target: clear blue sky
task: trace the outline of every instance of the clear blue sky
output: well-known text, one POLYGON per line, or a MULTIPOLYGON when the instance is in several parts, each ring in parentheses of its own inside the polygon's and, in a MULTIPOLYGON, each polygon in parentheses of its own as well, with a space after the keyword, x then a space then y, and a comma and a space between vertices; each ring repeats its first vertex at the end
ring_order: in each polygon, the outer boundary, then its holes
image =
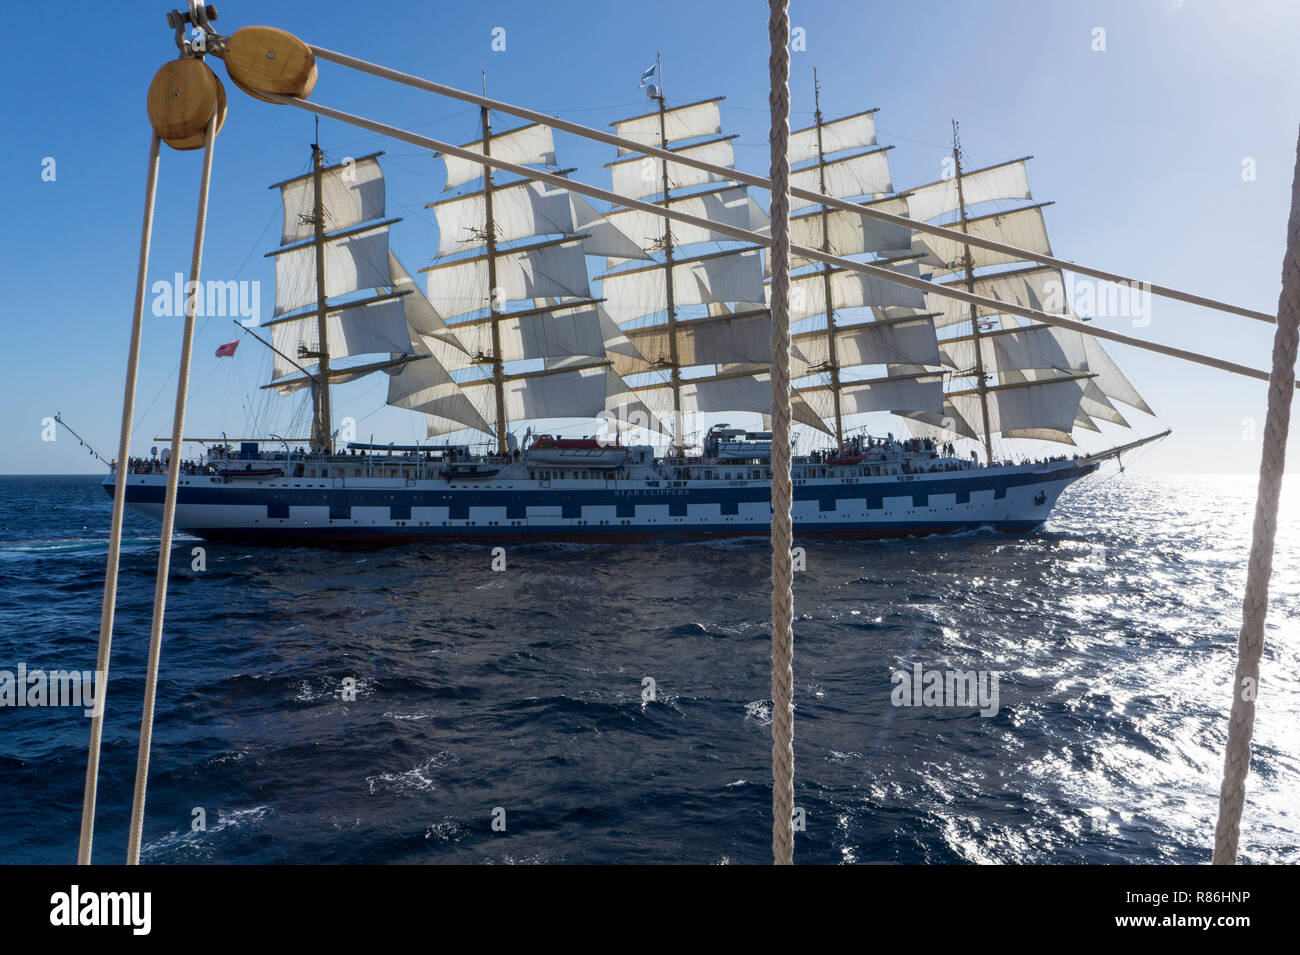
MULTIPOLYGON (((1034 197, 1053 201, 1047 221, 1056 254, 1271 312, 1276 308, 1300 103, 1295 41, 1300 34, 1300 5, 1292 0, 865 2, 793 3, 792 22, 806 31, 807 50, 793 54, 794 122, 811 120, 813 66, 819 68, 829 117, 874 107, 898 186, 937 179, 956 117, 970 165, 1029 155, 1034 197), (1106 51, 1094 51, 1094 29, 1104 28, 1106 51), (1246 158, 1254 160, 1255 180, 1242 180, 1246 158)), ((5 37, 2 172, 7 226, 0 238, 4 347, 0 351, 0 473, 93 471, 94 463, 65 432, 53 444, 41 442, 41 419, 58 412, 109 456, 117 441, 149 130, 143 104, 152 73, 175 54, 162 0, 5 5, 0 14, 5 37), (41 181, 45 156, 56 161, 56 181, 41 181)), ((227 0, 219 5, 223 33, 253 23, 280 26, 319 44, 473 90, 486 69, 491 95, 598 126, 645 109, 638 76, 661 49, 670 103, 725 94, 724 126, 738 135, 738 166, 767 171, 767 5, 759 2, 486 3, 227 0), (491 51, 494 27, 506 28, 506 51, 491 51)), ((312 117, 250 99, 227 82, 231 111, 217 146, 203 278, 261 280, 265 314, 273 296, 273 267, 262 255, 277 243, 279 203, 266 186, 306 168, 312 117)), ((1260 452, 1246 419, 1261 433, 1266 385, 1115 345, 1111 351, 1176 434, 1146 455, 1139 467, 1164 472, 1254 470, 1260 452)), ((388 148, 389 213, 407 218, 394 232, 394 248, 413 270, 430 262, 435 239, 422 206, 437 197, 438 176, 427 154, 325 121, 320 140, 334 158, 388 148)), ((234 360, 213 358, 215 346, 238 336, 226 319, 204 321, 196 342, 188 434, 241 430, 265 365, 264 351, 247 340, 234 360)), ((323 63, 315 99, 462 143, 478 135, 473 107, 401 89, 323 63)), ((1110 327, 1260 367, 1268 367, 1272 327, 1157 299, 1149 326, 1135 329, 1128 319, 1100 321, 1110 327)), ((187 268, 200 154, 164 152, 150 280, 187 268)), ((134 452, 146 452, 155 435, 169 433, 181 321, 147 315, 134 452)), ((335 412, 363 419, 359 432, 402 442, 420 434, 417 416, 380 407, 383 385, 370 381, 341 392, 335 412)), ((560 159, 600 185, 611 149, 558 134, 560 159)))

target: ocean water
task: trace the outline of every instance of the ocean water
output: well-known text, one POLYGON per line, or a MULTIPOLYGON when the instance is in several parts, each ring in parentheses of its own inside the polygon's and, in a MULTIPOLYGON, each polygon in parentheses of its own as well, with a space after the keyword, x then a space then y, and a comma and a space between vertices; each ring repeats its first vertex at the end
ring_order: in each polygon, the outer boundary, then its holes
MULTIPOLYGON (((192 538, 177 539, 168 602, 143 851, 145 863, 761 863, 770 860, 769 602, 767 541, 512 546, 498 572, 487 546, 408 546, 369 552, 206 545, 206 571, 191 570, 192 538)), ((796 799, 807 825, 796 837, 796 861, 807 863, 1093 863, 1209 861, 1253 502, 1253 477, 1110 477, 1072 488, 1043 532, 1019 539, 988 532, 911 541, 810 544, 796 583, 796 799), (998 711, 987 718, 971 707, 893 706, 894 673, 917 666, 997 676, 998 711)), ((110 502, 94 477, 0 477, 0 669, 94 669, 110 502)), ((1243 862, 1300 862, 1300 540, 1295 480, 1287 484, 1241 850, 1243 862)), ((89 721, 78 707, 0 709, 0 863, 75 861, 89 721)), ((104 742, 95 861, 124 859, 157 548, 155 526, 128 514, 104 742)))

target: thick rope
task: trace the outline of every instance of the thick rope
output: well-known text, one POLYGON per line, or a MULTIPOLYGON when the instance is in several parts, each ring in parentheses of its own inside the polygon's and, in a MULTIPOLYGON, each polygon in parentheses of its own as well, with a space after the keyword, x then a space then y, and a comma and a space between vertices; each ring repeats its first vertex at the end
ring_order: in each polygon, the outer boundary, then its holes
MULTIPOLYGON (((707 229, 749 243, 770 245, 772 237, 724 223, 635 199, 577 181, 479 153, 327 106, 273 93, 262 93, 265 98, 423 148, 488 166, 493 169, 572 191, 587 197, 707 229)), ((1210 356, 1168 346, 1020 305, 967 292, 964 288, 938 284, 875 264, 862 262, 827 253, 819 249, 790 245, 793 255, 861 273, 884 281, 986 308, 994 312, 1010 314, 1099 338, 1264 381, 1269 380, 1269 373, 1210 356)), ((838 205, 832 196, 821 196, 826 205, 838 205)))
POLYGON ((182 447, 195 322, 195 316, 206 223, 211 170, 217 127, 217 111, 213 112, 207 128, 190 269, 190 294, 186 297, 185 316, 171 443, 172 457, 169 462, 157 567, 149 652, 133 800, 128 841, 127 864, 138 865, 139 861, 164 617, 179 476, 182 469, 180 451, 182 447))
MULTIPOLYGON (((721 166, 684 154, 629 140, 616 135, 512 104, 464 91, 314 45, 307 44, 317 58, 398 83, 511 115, 609 145, 619 146, 633 153, 665 159, 711 173, 720 180, 733 180, 765 190, 771 188, 770 180, 739 170, 721 166)), ((870 206, 798 188, 791 188, 791 195, 811 202, 867 216, 924 233, 963 242, 972 246, 1107 281, 1141 287, 1152 294, 1269 323, 1276 321, 1272 315, 1053 257, 1033 250, 1025 250, 976 235, 967 236, 949 226, 935 225, 888 213, 870 206)), ((263 93, 267 98, 279 102, 273 95, 263 93)))
POLYGON ((793 702, 792 698, 793 608, 791 446, 790 442, 791 410, 789 300, 790 239, 789 228, 789 32, 788 0, 769 0, 770 57, 771 237, 770 263, 772 276, 771 309, 772 464, 771 509, 772 645, 771 649, 773 810, 772 839, 774 864, 788 865, 793 863, 793 702))
POLYGON ((1300 332, 1300 144, 1298 140, 1292 196, 1270 382, 1251 552, 1249 559, 1226 748, 1224 773, 1212 860, 1214 864, 1235 864, 1251 749, 1271 573, 1293 393, 1291 383, 1294 376, 1300 332))
POLYGON ((136 391, 148 263, 150 251, 161 141, 157 133, 152 133, 149 154, 135 298, 124 393, 122 418, 117 457, 114 493, 104 591, 102 603, 96 673, 99 681, 91 720, 78 857, 78 865, 89 865, 91 861, 104 710, 106 696, 117 590, 121 539, 127 481, 129 452, 136 391))

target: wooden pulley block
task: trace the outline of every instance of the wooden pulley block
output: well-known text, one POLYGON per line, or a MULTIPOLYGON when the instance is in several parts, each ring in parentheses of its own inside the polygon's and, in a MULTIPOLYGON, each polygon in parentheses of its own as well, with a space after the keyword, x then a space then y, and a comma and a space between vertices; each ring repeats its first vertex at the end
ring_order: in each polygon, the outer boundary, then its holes
MULTIPOLYGON (((167 141, 168 145, 179 151, 192 150, 202 148, 205 144, 206 124, 203 130, 193 136, 183 139, 167 141)), ((218 134, 224 123, 227 111, 227 96, 222 83, 216 75, 212 73, 212 78, 216 84, 217 96, 217 121, 216 130, 218 134)))
POLYGON ((317 68, 314 55, 305 43, 286 31, 264 26, 249 26, 237 30, 228 40, 223 54, 229 77, 236 86, 255 98, 272 103, 262 92, 306 99, 316 84, 317 68))
POLYGON ((209 67, 200 59, 186 58, 170 61, 159 69, 150 85, 147 98, 147 109, 152 127, 162 140, 175 149, 194 149, 204 145, 204 133, 214 110, 218 110, 218 129, 225 116, 225 96, 221 84, 209 67))

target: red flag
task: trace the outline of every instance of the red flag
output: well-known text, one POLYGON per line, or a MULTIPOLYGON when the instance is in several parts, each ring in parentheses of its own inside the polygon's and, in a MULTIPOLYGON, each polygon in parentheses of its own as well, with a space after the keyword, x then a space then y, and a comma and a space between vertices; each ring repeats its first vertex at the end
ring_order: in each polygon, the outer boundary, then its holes
POLYGON ((233 357, 236 349, 239 343, 239 339, 231 342, 220 345, 216 350, 215 357, 233 357))

